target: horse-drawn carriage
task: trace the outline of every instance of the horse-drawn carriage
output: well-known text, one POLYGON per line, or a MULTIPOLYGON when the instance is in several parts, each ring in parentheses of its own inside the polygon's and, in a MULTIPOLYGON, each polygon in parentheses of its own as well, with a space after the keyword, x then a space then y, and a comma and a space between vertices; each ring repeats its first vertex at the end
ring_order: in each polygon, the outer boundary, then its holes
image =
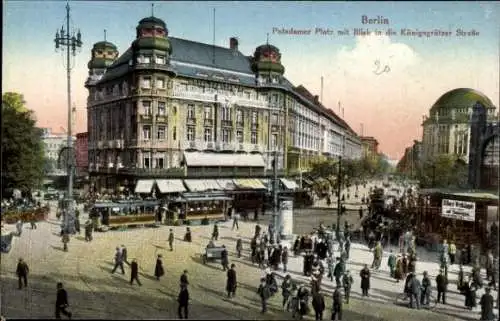
POLYGON ((2 210, 2 219, 8 224, 13 224, 20 220, 24 222, 37 221, 41 221, 46 220, 50 209, 48 206, 36 207, 21 206, 17 207, 13 207, 2 210))

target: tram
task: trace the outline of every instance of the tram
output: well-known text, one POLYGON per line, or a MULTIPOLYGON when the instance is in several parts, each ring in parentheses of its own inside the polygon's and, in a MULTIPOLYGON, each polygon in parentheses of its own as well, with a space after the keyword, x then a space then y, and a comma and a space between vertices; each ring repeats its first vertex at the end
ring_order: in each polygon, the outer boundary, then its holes
POLYGON ((116 201, 97 201, 90 207, 89 215, 96 230, 103 231, 108 229, 129 226, 152 226, 157 224, 157 212, 160 206, 160 201, 154 200, 120 200, 116 201))

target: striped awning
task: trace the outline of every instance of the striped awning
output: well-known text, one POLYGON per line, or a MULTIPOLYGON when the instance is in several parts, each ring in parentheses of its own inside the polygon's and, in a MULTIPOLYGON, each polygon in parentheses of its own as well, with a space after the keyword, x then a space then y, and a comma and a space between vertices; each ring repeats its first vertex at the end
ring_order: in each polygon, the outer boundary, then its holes
POLYGON ((237 188, 242 189, 261 189, 265 190, 266 188, 262 182, 258 179, 235 179, 233 180, 237 188))
POLYGON ((298 186, 296 182, 290 179, 282 178, 280 180, 285 187, 285 188, 290 190, 294 190, 298 188, 298 186))
POLYGON ((217 180, 213 179, 202 180, 200 179, 185 179, 184 182, 190 192, 200 192, 218 190, 222 190, 221 186, 217 183, 217 180))
POLYGON ((218 179, 217 182, 223 191, 224 190, 229 190, 229 191, 237 189, 236 188, 236 186, 233 180, 231 179, 218 179))
POLYGON ((155 184, 155 180, 151 179, 146 179, 148 180, 138 180, 136 184, 135 191, 135 193, 151 193, 154 185, 155 184))
POLYGON ((182 184, 182 180, 178 179, 166 180, 168 179, 156 179, 156 183, 160 193, 176 193, 185 192, 186 190, 183 183, 182 184))

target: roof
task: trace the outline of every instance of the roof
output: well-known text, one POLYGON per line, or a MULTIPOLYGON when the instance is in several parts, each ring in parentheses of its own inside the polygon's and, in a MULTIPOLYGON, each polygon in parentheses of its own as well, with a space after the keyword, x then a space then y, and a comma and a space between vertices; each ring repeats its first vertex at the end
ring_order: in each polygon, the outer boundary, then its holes
POLYGON ((494 108, 494 106, 490 99, 482 93, 476 90, 468 88, 459 88, 449 91, 441 96, 434 104, 431 109, 432 110, 443 108, 456 108, 454 109, 463 108, 470 108, 479 101, 484 107, 489 108, 494 108))
POLYGON ((499 195, 489 191, 481 190, 475 190, 453 189, 430 188, 428 189, 423 189, 419 190, 419 194, 428 195, 434 194, 437 195, 447 195, 478 199, 498 201, 499 199, 499 195))
POLYGON ((165 23, 162 19, 152 16, 144 18, 143 19, 139 21, 139 27, 142 25, 159 25, 163 27, 164 28, 166 28, 166 24, 165 23))
POLYGON ((107 41, 98 41, 100 42, 96 42, 93 46, 93 48, 111 48, 115 50, 117 50, 117 46, 112 43, 107 41))
POLYGON ((189 40, 172 37, 169 37, 172 48, 172 53, 171 58, 172 60, 201 65, 214 67, 222 69, 252 74, 251 63, 250 59, 237 50, 193 41, 189 40))

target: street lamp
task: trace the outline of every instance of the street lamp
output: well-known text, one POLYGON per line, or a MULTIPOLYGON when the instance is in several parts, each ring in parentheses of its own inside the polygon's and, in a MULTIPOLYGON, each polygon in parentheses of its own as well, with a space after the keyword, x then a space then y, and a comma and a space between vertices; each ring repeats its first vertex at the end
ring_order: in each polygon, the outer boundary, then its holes
POLYGON ((279 210, 279 201, 278 197, 279 191, 278 168, 278 153, 275 148, 273 155, 272 165, 273 171, 273 222, 275 238, 276 244, 280 243, 279 242, 280 233, 279 210))
POLYGON ((73 232, 74 228, 75 216, 73 197, 73 165, 74 156, 72 144, 72 119, 71 96, 71 72, 72 68, 71 63, 71 56, 75 56, 82 46, 81 35, 79 29, 75 36, 75 31, 70 31, 70 11, 69 0, 66 6, 66 31, 62 25, 61 29, 56 31, 55 39, 54 39, 56 51, 61 50, 66 50, 66 64, 67 86, 67 106, 68 116, 67 143, 68 157, 67 164, 68 186, 66 202, 66 212, 64 225, 64 229, 68 232, 73 232))

